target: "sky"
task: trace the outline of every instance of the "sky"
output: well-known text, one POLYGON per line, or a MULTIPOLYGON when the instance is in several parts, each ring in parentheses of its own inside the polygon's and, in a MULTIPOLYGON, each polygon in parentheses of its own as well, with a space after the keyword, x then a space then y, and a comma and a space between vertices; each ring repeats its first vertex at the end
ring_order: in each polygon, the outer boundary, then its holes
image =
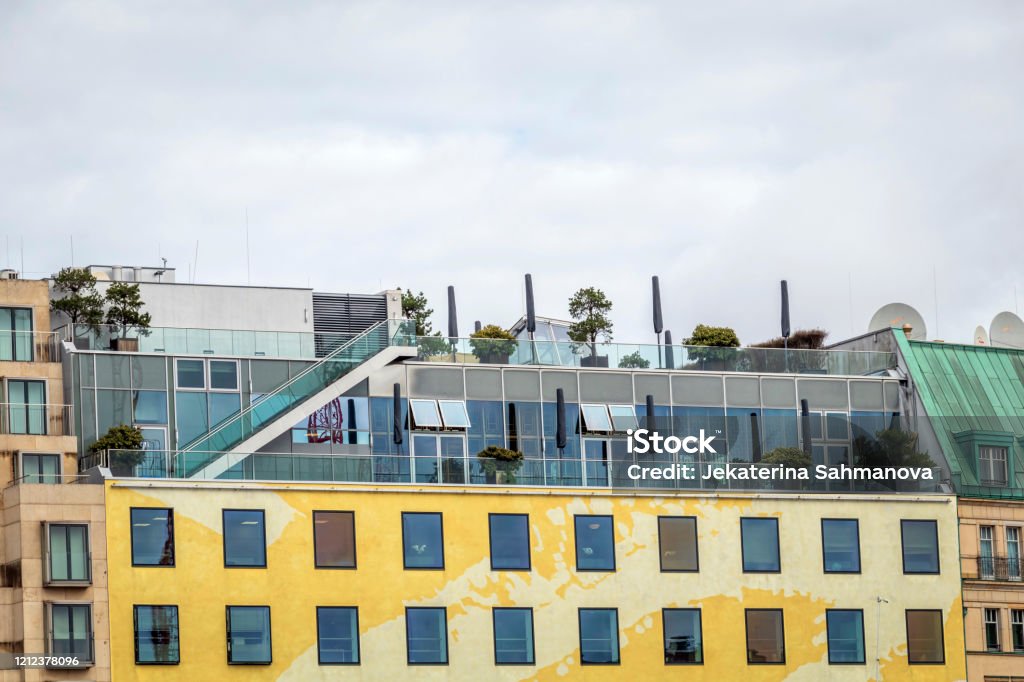
POLYGON ((733 326, 745 344, 779 335, 779 280, 788 279, 794 328, 822 327, 834 341, 865 332, 873 311, 894 300, 914 305, 925 317, 929 337, 966 342, 1000 310, 1024 311, 1024 4, 1014 0, 977 2, 683 2, 438 1, 411 2, 6 2, 0 6, 0 262, 39 278, 70 264, 169 265, 183 282, 311 287, 319 291, 367 293, 395 287, 425 291, 443 328, 446 286, 456 288, 461 331, 471 331, 473 320, 509 326, 523 311, 522 275, 533 274, 539 315, 566 318, 568 297, 579 287, 600 287, 613 302, 614 338, 624 342, 652 341, 650 277, 660 276, 666 324, 678 342, 698 323, 733 326))

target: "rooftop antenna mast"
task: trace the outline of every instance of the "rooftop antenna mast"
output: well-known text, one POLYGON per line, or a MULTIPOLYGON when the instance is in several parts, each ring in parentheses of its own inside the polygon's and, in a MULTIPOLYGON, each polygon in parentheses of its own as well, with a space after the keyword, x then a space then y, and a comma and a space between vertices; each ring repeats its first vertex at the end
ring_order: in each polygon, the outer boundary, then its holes
POLYGON ((249 223, 248 210, 246 206, 245 211, 246 246, 246 256, 247 278, 247 285, 251 285, 250 255, 250 251, 249 247, 250 243, 249 238, 249 223))

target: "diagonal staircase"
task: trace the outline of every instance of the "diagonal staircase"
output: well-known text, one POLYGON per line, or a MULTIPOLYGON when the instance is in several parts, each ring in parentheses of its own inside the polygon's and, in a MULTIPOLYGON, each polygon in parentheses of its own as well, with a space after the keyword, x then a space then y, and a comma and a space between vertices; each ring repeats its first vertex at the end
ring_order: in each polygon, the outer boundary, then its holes
POLYGON ((179 450, 176 468, 182 476, 205 479, 216 478, 243 459, 290 429, 294 424, 325 404, 338 397, 381 368, 403 357, 416 357, 416 340, 414 323, 407 320, 384 320, 340 346, 305 370, 179 450))

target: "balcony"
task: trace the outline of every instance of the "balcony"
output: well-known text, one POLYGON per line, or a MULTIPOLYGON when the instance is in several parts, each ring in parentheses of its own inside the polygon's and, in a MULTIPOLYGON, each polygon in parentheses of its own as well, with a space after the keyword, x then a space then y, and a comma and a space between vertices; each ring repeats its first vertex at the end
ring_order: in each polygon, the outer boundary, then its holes
POLYGON ((73 405, 51 404, 0 403, 0 435, 54 436, 75 436, 73 405))
POLYGON ((0 361, 12 362, 59 362, 58 346, 59 334, 52 332, 5 330, 0 335, 0 361))
POLYGON ((964 579, 1007 582, 1020 582, 1024 573, 1024 563, 1020 557, 996 557, 983 556, 970 558, 975 564, 977 571, 974 575, 963 575, 964 579))

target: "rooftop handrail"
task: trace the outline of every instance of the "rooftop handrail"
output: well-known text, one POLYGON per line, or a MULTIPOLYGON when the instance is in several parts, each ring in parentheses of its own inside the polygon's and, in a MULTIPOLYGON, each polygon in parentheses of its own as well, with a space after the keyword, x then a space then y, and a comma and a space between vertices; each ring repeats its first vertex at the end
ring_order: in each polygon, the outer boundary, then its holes
POLYGON ((0 434, 11 435, 62 435, 71 436, 75 435, 74 422, 74 410, 72 405, 40 403, 0 403, 0 434))

